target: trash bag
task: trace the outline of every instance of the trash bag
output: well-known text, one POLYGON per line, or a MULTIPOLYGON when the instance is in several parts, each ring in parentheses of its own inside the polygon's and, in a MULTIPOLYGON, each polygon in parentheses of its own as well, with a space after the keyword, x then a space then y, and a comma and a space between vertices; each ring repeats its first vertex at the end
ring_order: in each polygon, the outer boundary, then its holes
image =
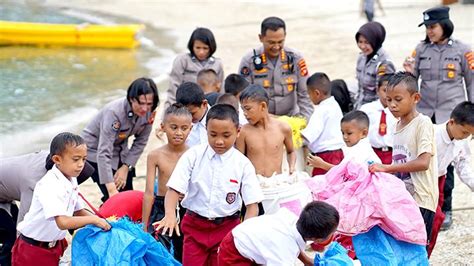
POLYGON ((314 265, 317 266, 334 266, 339 265, 343 266, 345 265, 350 266, 354 265, 352 260, 347 254, 347 250, 337 242, 333 242, 327 249, 323 254, 319 253, 316 254, 314 261, 314 265))
POLYGON ((388 265, 392 266, 399 265, 424 265, 428 266, 429 264, 425 245, 414 244, 397 240, 385 232, 379 227, 379 226, 375 226, 367 232, 352 237, 354 249, 355 249, 357 256, 362 265, 388 265))
POLYGON ((73 239, 72 246, 72 265, 82 266, 89 265, 107 266, 136 265, 182 265, 176 261, 163 245, 155 240, 151 235, 143 231, 141 225, 133 223, 127 218, 123 218, 111 223, 112 227, 109 231, 104 231, 100 228, 92 225, 89 225, 77 231, 73 239))

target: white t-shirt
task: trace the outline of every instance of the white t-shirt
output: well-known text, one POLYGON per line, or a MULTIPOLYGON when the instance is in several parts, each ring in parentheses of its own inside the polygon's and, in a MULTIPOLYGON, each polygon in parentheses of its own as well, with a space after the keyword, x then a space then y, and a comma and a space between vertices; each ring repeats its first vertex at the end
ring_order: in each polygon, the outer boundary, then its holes
POLYGON ((55 216, 73 216, 74 212, 83 209, 83 204, 78 195, 79 191, 77 181, 74 176, 70 180, 63 175, 54 165, 39 182, 35 185, 31 206, 29 210, 25 216, 23 221, 19 223, 17 229, 21 234, 39 241, 49 242, 63 239, 66 235, 66 230, 59 229, 55 221, 55 216))
POLYGON ((197 145, 202 144, 208 143, 208 139, 206 125, 206 121, 208 109, 205 114, 200 121, 197 122, 192 124, 192 128, 190 133, 189 133, 188 137, 185 142, 190 147, 197 145))
POLYGON ((380 159, 374 151, 372 147, 369 142, 368 138, 363 138, 356 144, 351 147, 344 146, 342 149, 344 154, 343 162, 349 160, 354 162, 368 166, 368 163, 371 161, 375 163, 381 163, 380 159))
POLYGON ((442 176, 446 174, 448 165, 454 162, 454 167, 459 178, 474 192, 474 176, 473 165, 471 159, 471 151, 469 145, 469 138, 461 140, 451 140, 447 131, 447 123, 442 123, 444 124, 435 125, 435 131, 437 147, 438 171, 438 176, 442 176))
POLYGON ((274 265, 293 265, 301 251, 305 250, 305 242, 301 235, 296 228, 296 222, 298 218, 295 214, 285 208, 282 208, 274 214, 265 215, 256 217, 246 220, 231 231, 234 239, 234 244, 241 255, 259 264, 271 266, 274 265))
POLYGON ((343 138, 341 132, 340 122, 343 116, 339 105, 336 101, 333 96, 332 96, 324 100, 318 105, 316 105, 313 113, 306 127, 301 132, 302 136, 303 136, 310 151, 316 153, 341 149, 344 145, 343 138))
POLYGON ((370 123, 368 137, 371 145, 375 148, 393 147, 393 135, 395 131, 397 121, 398 121, 388 109, 389 108, 384 108, 379 99, 361 106, 360 110, 366 113, 369 118, 370 123), (379 133, 379 129, 382 110, 386 113, 386 133, 383 137, 379 133))
POLYGON ((426 152, 432 155, 428 169, 424 171, 415 172, 393 173, 398 177, 404 181, 408 191, 410 192, 420 207, 430 210, 435 213, 438 201, 438 175, 436 151, 436 143, 434 133, 434 128, 430 118, 422 114, 418 114, 410 123, 403 128, 395 132, 394 136, 393 157, 393 164, 405 163, 414 160, 420 155, 426 152))
POLYGON ((255 173, 255 169, 249 159, 233 147, 223 154, 219 155, 207 144, 201 144, 191 148, 182 155, 168 181, 167 186, 185 195, 182 202, 182 206, 205 217, 210 218, 224 217, 229 216, 241 209, 242 199, 246 205, 263 201, 263 195, 255 173))

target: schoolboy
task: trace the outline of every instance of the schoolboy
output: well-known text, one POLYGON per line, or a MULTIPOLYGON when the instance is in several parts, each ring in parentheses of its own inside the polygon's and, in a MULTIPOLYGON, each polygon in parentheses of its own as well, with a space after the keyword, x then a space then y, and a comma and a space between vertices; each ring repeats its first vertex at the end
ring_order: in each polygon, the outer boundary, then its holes
POLYGON ((167 184, 168 189, 165 198, 165 216, 158 224, 157 230, 163 229, 162 233, 170 235, 175 231, 180 235, 175 212, 180 193, 185 194, 182 205, 188 209, 182 221, 181 228, 184 234, 183 257, 183 265, 217 265, 217 250, 224 236, 240 223, 240 209, 243 201, 247 207, 246 219, 256 216, 258 211, 257 205, 263 198, 255 173, 255 169, 250 161, 233 146, 238 135, 238 118, 237 113, 231 105, 220 104, 212 107, 207 115, 208 142, 191 148, 181 156, 167 184))
POLYGON ((388 109, 385 97, 386 97, 386 87, 392 74, 387 74, 382 76, 378 79, 377 90, 378 99, 369 103, 367 103, 361 106, 360 110, 366 113, 370 121, 370 125, 368 133, 368 138, 375 152, 379 157, 383 164, 392 164, 393 136, 397 121, 393 114, 388 109))
MULTIPOLYGON (((167 189, 166 185, 175 167, 178 160, 181 156, 188 148, 185 142, 192 128, 192 117, 187 108, 179 104, 174 104, 166 109, 161 127, 166 134, 168 143, 150 152, 147 158, 147 175, 146 186, 143 203, 142 219, 144 230, 153 233, 154 229, 151 224, 162 219, 165 214, 164 200, 167 189), (156 178, 158 181, 158 192, 155 197, 154 187, 156 178)), ((174 256, 178 261, 182 261, 182 236, 178 236, 174 235, 171 240, 174 248, 174 256)), ((181 207, 180 212, 181 219, 184 216, 185 209, 181 207)))
MULTIPOLYGON (((433 228, 428 252, 429 256, 435 246, 437 237, 445 216, 441 209, 444 200, 443 193, 447 170, 447 166, 453 163, 458 176, 473 192, 474 190, 474 172, 472 168, 471 151, 469 145, 470 138, 474 133, 474 103, 466 101, 457 105, 452 112, 449 120, 442 124, 435 125, 435 130, 438 167, 438 178, 439 198, 434 220, 433 228)), ((450 213, 446 215, 452 215, 450 213)))
MULTIPOLYGON (((216 104, 226 104, 230 105, 235 108, 238 114, 240 115, 239 108, 240 110, 240 105, 238 99, 233 95, 229 93, 227 93, 220 95, 217 99, 216 104)), ((240 124, 240 120, 239 118, 239 122, 240 124)))
POLYGON ((221 92, 221 83, 217 74, 215 70, 211 69, 203 69, 198 72, 197 77, 197 82, 196 82, 202 89, 205 95, 213 92, 217 93, 221 92))
MULTIPOLYGON (((344 155, 343 161, 350 160, 362 164, 374 163, 375 162, 379 163, 381 162, 379 158, 372 148, 367 137, 370 123, 367 115, 363 111, 355 110, 344 115, 344 116, 341 120, 341 130, 346 147, 342 148, 344 155)), ((307 159, 310 165, 327 170, 335 166, 326 162, 325 162, 320 158, 310 154, 307 159)))
POLYGON ((67 246, 65 238, 67 229, 77 229, 89 224, 93 224, 105 230, 111 229, 108 222, 84 210, 83 204, 79 199, 79 192, 76 177, 82 172, 87 156, 87 146, 80 136, 66 132, 59 134, 53 138, 50 148, 50 153, 54 165, 36 185, 34 191, 31 205, 23 221, 19 223, 17 229, 19 234, 12 251, 12 265, 58 265, 60 258, 67 246))
POLYGON ((307 203, 299 217, 285 208, 281 208, 276 214, 260 216, 246 221, 239 225, 226 235, 221 243, 218 256, 219 260, 219 266, 246 265, 294 265, 297 257, 306 265, 313 265, 313 260, 308 257, 305 253, 306 241, 314 241, 314 243, 331 243, 332 237, 339 223, 339 215, 337 210, 332 206, 324 202, 318 201, 307 203))
POLYGON ((208 111, 208 103, 204 96, 203 90, 195 83, 189 82, 185 82, 178 87, 176 94, 176 99, 177 103, 184 105, 192 115, 192 128, 190 134, 186 140, 186 144, 190 147, 200 144, 207 143, 206 119, 206 115, 208 111))
MULTIPOLYGON (((328 76, 324 73, 317 72, 307 79, 307 87, 309 96, 311 100, 317 107, 314 111, 305 129, 302 130, 301 134, 304 138, 304 142, 312 154, 317 156, 326 162, 335 165, 340 163, 343 158, 342 148, 344 144, 341 134, 341 129, 340 124, 336 122, 341 120, 343 116, 339 105, 331 94, 331 84, 328 76)), ((314 167, 312 175, 321 175, 326 173, 327 171, 323 169, 314 167)))
MULTIPOLYGON (((235 96, 238 101, 239 101, 239 100, 240 94, 249 84, 249 83, 245 78, 240 75, 236 74, 231 74, 226 77, 224 84, 225 93, 229 93, 235 96)), ((239 121, 240 125, 244 125, 248 123, 244 115, 244 113, 241 106, 240 107, 240 102, 239 103, 239 121)))
POLYGON ((288 124, 269 115, 268 104, 270 99, 266 90, 260 85, 254 85, 249 85, 240 95, 240 101, 244 111, 244 114, 249 123, 243 126, 236 142, 236 148, 249 158, 256 170, 256 173, 265 177, 269 177, 273 175, 282 173, 282 162, 284 148, 286 151, 290 175, 295 171, 296 157, 296 153, 293 147, 292 134, 292 130, 288 124))
POLYGON ((393 115, 399 119, 396 126, 396 130, 394 134, 393 161, 392 165, 386 165, 375 163, 369 166, 370 172, 385 172, 392 173, 404 181, 407 189, 420 207, 420 211, 425 222, 428 244, 430 240, 430 236, 438 199, 437 176, 438 172, 437 167, 436 151, 434 131, 433 125, 429 117, 417 112, 416 106, 420 99, 420 95, 416 78, 411 73, 405 72, 397 72, 389 81, 387 88, 387 93, 386 97, 388 106, 393 115))

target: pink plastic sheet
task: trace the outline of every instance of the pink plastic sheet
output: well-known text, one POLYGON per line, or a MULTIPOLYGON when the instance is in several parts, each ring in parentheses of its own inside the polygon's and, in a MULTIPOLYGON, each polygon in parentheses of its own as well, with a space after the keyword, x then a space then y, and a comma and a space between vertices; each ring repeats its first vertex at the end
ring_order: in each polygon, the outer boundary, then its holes
POLYGON ((341 234, 354 235, 369 231, 374 225, 379 225, 381 229, 399 240, 417 244, 425 245, 427 240, 424 222, 417 204, 405 187, 404 182, 391 174, 381 173, 369 174, 367 165, 346 161, 334 167, 324 176, 316 176, 306 181, 306 183, 312 192, 314 200, 324 201, 334 206, 340 212, 340 222, 338 230, 341 234))

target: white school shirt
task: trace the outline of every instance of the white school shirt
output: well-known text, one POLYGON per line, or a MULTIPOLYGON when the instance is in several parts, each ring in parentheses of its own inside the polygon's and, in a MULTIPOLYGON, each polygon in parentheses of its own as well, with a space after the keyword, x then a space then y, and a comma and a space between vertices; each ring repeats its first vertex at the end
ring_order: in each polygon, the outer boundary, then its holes
POLYGON ((448 165, 454 162, 454 167, 459 178, 474 192, 474 172, 472 167, 473 165, 471 159, 471 151, 469 145, 469 138, 461 140, 451 140, 447 131, 447 121, 446 123, 435 125, 435 133, 437 146, 438 170, 438 176, 442 176, 446 174, 448 165))
POLYGON ((241 209, 242 199, 246 205, 263 201, 263 195, 255 173, 255 169, 249 159, 236 149, 232 147, 222 155, 218 154, 207 144, 202 144, 193 147, 186 151, 178 161, 176 166, 166 186, 186 195, 182 202, 182 206, 205 217, 210 218, 224 217, 229 216, 241 209))
POLYGON ((360 110, 366 113, 369 118, 369 127, 368 136, 371 146, 375 148, 393 147, 393 136, 396 129, 397 119, 393 115, 388 108, 384 108, 379 99, 361 106, 360 110), (386 133, 383 137, 379 133, 379 128, 382 109, 386 114, 386 133))
POLYGON ((276 265, 294 265, 298 256, 305 248, 305 242, 303 238, 296 228, 297 216, 286 208, 281 208, 274 214, 260 216, 249 219, 240 224, 232 230, 235 246, 239 253, 244 257, 251 260, 260 265, 265 265, 269 266, 276 265))
POLYGON ((368 166, 369 161, 372 161, 374 163, 381 163, 380 159, 374 151, 368 139, 369 138, 363 138, 356 144, 351 147, 346 146, 342 148, 344 155, 343 161, 351 160, 352 161, 360 164, 364 164, 368 166))
POLYGON ((190 133, 189 133, 188 137, 185 142, 189 147, 190 147, 201 144, 208 143, 208 139, 206 126, 206 122, 207 114, 209 109, 207 109, 206 112, 200 121, 197 122, 192 124, 192 128, 190 133))
POLYGON ((72 217, 75 211, 83 209, 83 204, 78 195, 79 191, 77 181, 75 177, 68 179, 54 165, 36 185, 34 191, 31 206, 29 210, 25 216, 23 221, 18 224, 17 229, 21 234, 38 241, 49 242, 63 239, 66 235, 67 230, 63 230, 59 229, 55 221, 55 216, 68 216, 72 217))
POLYGON ((306 127, 300 132, 306 141, 306 143, 311 152, 316 153, 325 151, 329 151, 341 149, 344 145, 344 143, 341 131, 340 122, 343 116, 339 105, 333 96, 332 96, 327 99, 323 100, 319 105, 315 106, 314 111, 306 127))

